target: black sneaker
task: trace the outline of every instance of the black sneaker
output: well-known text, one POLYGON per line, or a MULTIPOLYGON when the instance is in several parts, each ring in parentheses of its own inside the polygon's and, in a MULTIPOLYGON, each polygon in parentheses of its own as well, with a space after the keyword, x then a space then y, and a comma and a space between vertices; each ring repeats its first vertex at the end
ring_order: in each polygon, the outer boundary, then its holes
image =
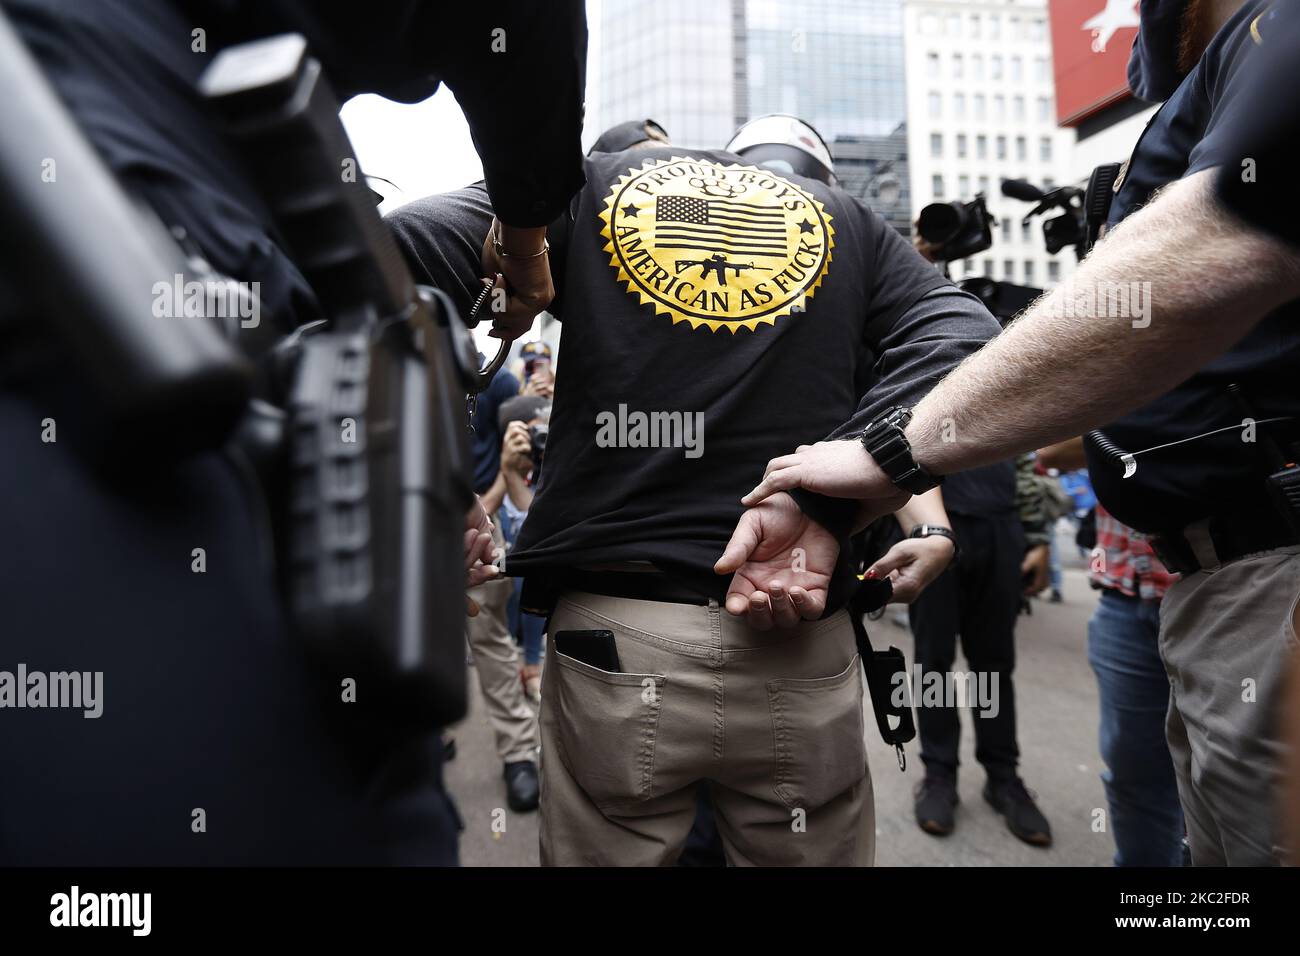
POLYGON ((989 780, 983 789, 983 797, 997 812, 1003 815, 1011 832, 1021 840, 1035 846, 1044 847, 1051 846, 1052 838, 1049 823, 1034 802, 1033 797, 1018 776, 996 782, 989 780))
POLYGON ((932 835, 941 836, 949 835, 955 827, 954 808, 959 803, 954 780, 940 776, 926 776, 916 789, 914 797, 914 806, 917 822, 922 830, 932 835))
POLYGON ((508 806, 517 813, 535 810, 539 805, 540 790, 537 764, 530 760, 505 763, 503 774, 506 784, 508 806))

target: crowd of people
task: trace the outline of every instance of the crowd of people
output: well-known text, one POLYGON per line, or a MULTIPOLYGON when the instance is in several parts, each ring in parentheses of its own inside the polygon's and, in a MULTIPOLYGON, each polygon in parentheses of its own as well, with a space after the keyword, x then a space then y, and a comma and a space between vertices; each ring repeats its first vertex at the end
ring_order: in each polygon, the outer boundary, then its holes
MULTIPOLYGON (((4 12, 111 171, 224 274, 261 282, 263 310, 286 332, 317 321, 314 290, 203 110, 198 78, 217 49, 287 31, 303 33, 341 94, 369 91, 412 102, 447 83, 467 113, 485 181, 403 205, 385 219, 414 281, 440 291, 463 317, 484 301, 493 338, 525 339, 543 309, 561 322, 558 348, 530 340, 470 403, 474 505, 465 517, 466 642, 495 739, 509 809, 539 812, 543 865, 674 865, 705 831, 729 865, 871 865, 877 832, 863 725, 867 706, 885 708, 863 612, 890 599, 907 604, 921 670, 949 674, 959 645, 972 670, 998 682, 999 703, 973 721, 986 799, 1020 840, 1049 846, 1053 829, 1019 774, 1014 631, 1025 595, 1050 592, 1055 521, 1074 510, 1043 469, 1087 470, 1097 497, 1088 563, 1101 600, 1087 632, 1118 865, 1269 865, 1299 850, 1297 611, 1300 592, 1300 471, 1295 464, 1300 243, 1287 202, 1287 154, 1300 114, 1291 77, 1300 28, 1294 5, 1257 0, 1147 2, 1129 76, 1140 95, 1163 102, 1116 182, 1106 229, 1070 282, 1047 292, 1006 327, 839 182, 825 141, 796 116, 761 116, 710 149, 679 147, 654 120, 621 122, 581 153, 586 32, 582 2, 501 2, 488 11, 384 0, 363 20, 340 8, 214 0, 2 0, 4 12), (1153 317, 1079 313, 1076 291, 1150 281, 1153 317)), ((32 784, 0 791, 0 852, 8 862, 456 862, 457 816, 441 775, 454 743, 445 728, 332 694, 341 675, 303 659, 267 556, 268 499, 225 446, 125 482, 77 454, 77 433, 92 428, 85 377, 55 343, 0 381, 0 429, 18 467, 4 471, 7 546, 28 565, 4 578, 13 635, 0 645, 16 658, 103 662, 110 677, 103 732, 34 713, 23 733, 0 736, 0 755, 37 768, 32 784), (188 838, 194 802, 230 836, 200 846, 188 838), (30 437, 50 414, 70 440, 44 445, 30 437), (198 543, 206 550, 202 575, 188 561, 198 543)), ((914 796, 917 826, 938 837, 955 829, 960 705, 915 702, 924 774, 914 796)))

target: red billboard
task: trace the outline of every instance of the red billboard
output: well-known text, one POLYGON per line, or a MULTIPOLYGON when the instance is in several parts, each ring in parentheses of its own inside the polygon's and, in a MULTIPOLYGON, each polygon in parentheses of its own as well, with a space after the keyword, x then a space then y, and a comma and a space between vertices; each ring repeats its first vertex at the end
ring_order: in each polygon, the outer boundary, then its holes
POLYGON ((1131 96, 1127 86, 1126 67, 1138 24, 1138 0, 1048 0, 1053 56, 1058 124, 1071 127, 1105 107, 1131 96))

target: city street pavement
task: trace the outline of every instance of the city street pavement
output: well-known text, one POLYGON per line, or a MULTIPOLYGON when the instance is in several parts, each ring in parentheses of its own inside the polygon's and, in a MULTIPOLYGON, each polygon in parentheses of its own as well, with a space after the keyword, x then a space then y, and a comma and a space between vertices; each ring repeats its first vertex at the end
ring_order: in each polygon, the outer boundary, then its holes
MULTIPOLYGON (((907 744, 908 770, 900 774, 893 750, 881 741, 869 712, 867 734, 876 805, 878 866, 1107 866, 1114 850, 1109 832, 1097 832, 1098 811, 1106 808, 1097 743, 1097 689, 1086 658, 1086 624, 1097 600, 1077 559, 1067 558, 1062 605, 1035 599, 1031 616, 1021 616, 1017 634, 1016 690, 1022 774, 1052 825, 1056 843, 1046 851, 1022 843, 1010 834, 1002 820, 981 798, 984 773, 975 761, 969 710, 963 713, 962 768, 956 833, 943 839, 920 832, 912 813, 912 789, 922 777, 918 741, 907 744)), ((537 814, 517 814, 506 809, 500 761, 495 756, 490 729, 471 668, 471 710, 467 718, 452 730, 459 752, 446 771, 448 785, 464 820, 461 848, 462 863, 471 866, 537 866, 537 814)), ((911 633, 892 622, 892 609, 870 628, 873 643, 879 648, 895 643, 912 662, 911 633)), ((1067 544, 1061 551, 1068 556, 1075 549, 1067 544)))

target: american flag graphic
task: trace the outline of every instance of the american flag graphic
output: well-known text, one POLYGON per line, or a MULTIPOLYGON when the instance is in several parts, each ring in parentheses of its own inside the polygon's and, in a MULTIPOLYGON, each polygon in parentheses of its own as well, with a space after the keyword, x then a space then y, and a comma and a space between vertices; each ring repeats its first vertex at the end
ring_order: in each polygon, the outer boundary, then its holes
POLYGON ((783 258, 787 255, 787 245, 785 219, 782 208, 756 206, 725 200, 678 196, 660 196, 656 198, 655 219, 655 241, 657 249, 678 249, 783 258))

